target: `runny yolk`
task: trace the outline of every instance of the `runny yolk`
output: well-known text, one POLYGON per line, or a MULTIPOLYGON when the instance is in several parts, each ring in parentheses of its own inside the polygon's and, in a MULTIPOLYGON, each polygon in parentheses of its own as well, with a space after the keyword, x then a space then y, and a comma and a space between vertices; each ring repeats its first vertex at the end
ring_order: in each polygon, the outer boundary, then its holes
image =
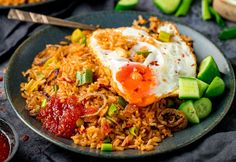
POLYGON ((156 84, 155 78, 150 68, 139 64, 128 64, 124 66, 117 72, 116 77, 117 81, 119 81, 124 89, 125 93, 123 97, 130 103, 139 105, 143 106, 151 103, 148 102, 153 102, 149 100, 154 100, 154 95, 153 97, 150 93, 151 88, 156 84))

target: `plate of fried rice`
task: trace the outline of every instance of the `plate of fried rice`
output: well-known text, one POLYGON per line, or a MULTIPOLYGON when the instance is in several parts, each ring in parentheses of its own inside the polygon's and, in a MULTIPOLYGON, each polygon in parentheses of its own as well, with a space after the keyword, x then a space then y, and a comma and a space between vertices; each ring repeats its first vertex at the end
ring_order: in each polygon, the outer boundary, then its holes
POLYGON ((171 20, 163 20, 159 17, 148 13, 140 12, 119 12, 103 11, 70 18, 70 20, 77 21, 81 23, 98 25, 103 28, 92 31, 54 27, 45 27, 36 32, 18 47, 11 59, 5 77, 5 87, 7 96, 12 107, 23 122, 35 132, 46 139, 66 149, 79 153, 96 157, 119 158, 126 158, 141 157, 166 153, 188 145, 199 139, 215 127, 223 118, 229 109, 234 98, 235 86, 235 79, 232 67, 221 51, 209 40, 197 31, 187 26, 171 20), (223 95, 212 99, 212 111, 209 116, 196 125, 189 122, 185 114, 177 108, 185 101, 178 98, 178 76, 195 76, 200 62, 209 55, 213 57, 218 66, 226 87, 223 95), (164 36, 160 37, 161 30, 164 36))

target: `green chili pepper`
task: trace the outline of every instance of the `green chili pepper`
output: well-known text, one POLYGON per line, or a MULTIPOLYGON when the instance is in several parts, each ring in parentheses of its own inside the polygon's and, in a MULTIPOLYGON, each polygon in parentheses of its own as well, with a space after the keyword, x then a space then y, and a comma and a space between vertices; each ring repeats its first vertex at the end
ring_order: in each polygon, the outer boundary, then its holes
POLYGON ((225 24, 223 20, 219 14, 211 7, 209 7, 209 9, 211 13, 215 18, 216 23, 222 28, 226 25, 225 24))
POLYGON ((236 38, 236 27, 232 27, 230 28, 224 29, 219 35, 219 39, 224 40, 236 38))

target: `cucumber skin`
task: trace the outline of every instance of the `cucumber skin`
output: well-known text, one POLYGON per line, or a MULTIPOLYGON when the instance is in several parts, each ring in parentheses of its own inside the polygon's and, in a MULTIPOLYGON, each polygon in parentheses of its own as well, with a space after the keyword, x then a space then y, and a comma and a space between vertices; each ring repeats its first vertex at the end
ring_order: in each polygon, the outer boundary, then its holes
POLYGON ((198 117, 195 109, 194 108, 193 102, 191 100, 187 100, 189 101, 186 101, 180 105, 178 109, 182 111, 186 116, 189 122, 195 124, 201 123, 200 122, 200 121, 198 117), (194 114, 194 119, 188 115, 189 113, 190 112, 186 112, 188 107, 186 106, 190 106, 192 110, 192 112, 190 113, 194 114))
MULTIPOLYGON (((180 4, 181 0, 179 0, 179 2, 177 3, 179 3, 176 7, 175 9, 171 10, 167 10, 165 9, 154 0, 153 1, 154 5, 164 13, 167 14, 171 14, 175 12, 180 4)), ((165 0, 161 0, 163 1, 165 0)))
POLYGON ((117 3, 115 7, 115 11, 120 11, 127 10, 131 10, 135 8, 139 1, 137 0, 137 3, 131 4, 132 5, 127 5, 119 4, 119 2, 117 3))

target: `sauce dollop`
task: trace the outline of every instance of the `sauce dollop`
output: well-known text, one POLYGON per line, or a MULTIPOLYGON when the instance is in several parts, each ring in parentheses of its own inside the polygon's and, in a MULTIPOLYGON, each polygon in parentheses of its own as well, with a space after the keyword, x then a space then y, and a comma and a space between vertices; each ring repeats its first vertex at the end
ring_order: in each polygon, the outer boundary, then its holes
POLYGON ((2 162, 7 159, 8 155, 9 157, 10 149, 10 145, 8 140, 6 136, 0 131, 0 162, 2 162))

